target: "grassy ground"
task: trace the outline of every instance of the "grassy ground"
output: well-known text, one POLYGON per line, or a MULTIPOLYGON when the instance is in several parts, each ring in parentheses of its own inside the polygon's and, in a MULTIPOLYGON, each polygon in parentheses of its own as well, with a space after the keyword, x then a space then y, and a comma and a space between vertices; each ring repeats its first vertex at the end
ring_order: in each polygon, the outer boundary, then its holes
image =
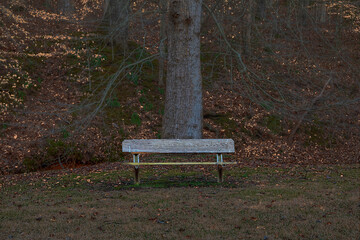
POLYGON ((16 180, 9 182, 1 178, 0 215, 0 239, 358 239, 360 235, 359 228, 359 179, 360 173, 358 165, 346 166, 297 167, 275 168, 226 168, 225 183, 219 185, 216 181, 216 172, 210 167, 202 168, 194 167, 187 169, 180 167, 172 167, 164 168, 144 167, 141 173, 142 181, 140 186, 132 185, 132 173, 130 169, 84 173, 73 173, 54 175, 33 180, 16 180))

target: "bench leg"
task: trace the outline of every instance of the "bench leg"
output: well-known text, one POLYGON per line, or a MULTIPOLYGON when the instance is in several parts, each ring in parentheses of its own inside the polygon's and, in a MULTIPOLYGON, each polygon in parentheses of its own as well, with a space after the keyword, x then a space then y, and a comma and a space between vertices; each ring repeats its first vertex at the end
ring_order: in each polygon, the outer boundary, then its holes
MULTIPOLYGON (((140 182, 139 175, 139 165, 135 166, 134 167, 134 182, 137 186, 140 182)), ((135 154, 134 153, 133 158, 134 163, 139 163, 139 154, 135 154)))
POLYGON ((139 173, 139 168, 140 167, 136 166, 134 168, 134 182, 136 185, 140 184, 139 173))
POLYGON ((219 164, 217 165, 218 171, 218 182, 221 183, 223 182, 223 166, 219 164))
POLYGON ((217 160, 218 176, 218 181, 219 183, 223 182, 223 167, 222 165, 223 161, 223 157, 221 153, 218 153, 217 156, 217 160))

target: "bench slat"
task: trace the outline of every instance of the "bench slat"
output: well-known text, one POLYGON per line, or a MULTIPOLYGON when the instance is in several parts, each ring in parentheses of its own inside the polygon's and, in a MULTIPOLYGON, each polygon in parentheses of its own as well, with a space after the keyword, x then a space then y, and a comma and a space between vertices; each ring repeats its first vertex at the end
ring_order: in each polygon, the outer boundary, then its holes
POLYGON ((139 165, 224 165, 237 164, 237 162, 224 162, 220 163, 214 162, 145 162, 135 163, 131 162, 129 163, 123 163, 126 165, 138 166, 139 165))
POLYGON ((231 153, 235 152, 234 143, 233 139, 138 139, 134 140, 124 140, 122 144, 122 152, 141 153, 231 153))

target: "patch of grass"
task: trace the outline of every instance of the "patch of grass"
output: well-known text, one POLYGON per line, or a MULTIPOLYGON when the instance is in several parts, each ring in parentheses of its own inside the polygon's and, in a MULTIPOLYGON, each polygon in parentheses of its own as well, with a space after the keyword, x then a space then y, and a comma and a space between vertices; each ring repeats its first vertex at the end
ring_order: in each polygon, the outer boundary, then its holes
POLYGON ((244 167, 240 169, 232 169, 228 171, 228 173, 230 176, 247 178, 249 177, 258 176, 271 176, 269 175, 277 176, 283 172, 284 172, 284 169, 280 168, 272 168, 268 167, 256 168, 244 167))
POLYGON ((206 49, 202 46, 201 52, 202 76, 204 88, 211 88, 213 85, 213 83, 223 79, 225 74, 227 74, 228 70, 230 70, 226 68, 230 68, 229 61, 228 57, 225 56, 220 53, 213 53, 211 49, 206 49), (227 67, 225 61, 227 61, 228 65, 227 67))
POLYGON ((274 168, 235 168, 230 171, 225 184, 217 184, 214 179, 205 181, 200 172, 189 171, 181 175, 177 169, 163 170, 160 177, 153 175, 158 171, 150 168, 142 169, 143 176, 152 175, 152 179, 147 179, 139 186, 132 185, 131 177, 132 173, 131 169, 124 171, 97 172, 86 174, 73 174, 30 181, 26 180, 11 181, 9 185, 2 185, 0 200, 0 217, 1 225, 0 238, 50 238, 107 238, 112 239, 118 237, 140 239, 157 239, 161 238, 178 239, 188 238, 203 239, 265 239, 356 239, 359 231, 352 226, 358 224, 359 213, 358 209, 359 167, 355 166, 335 166, 307 168, 309 178, 299 181, 300 173, 304 171, 304 167, 296 167, 288 169, 274 168), (267 180, 272 177, 276 177, 277 181, 272 183, 267 180), (329 182, 327 176, 333 179, 329 182))
POLYGON ((305 146, 308 146, 316 144, 316 145, 329 148, 335 144, 336 144, 336 140, 333 136, 326 133, 325 127, 322 123, 318 121, 314 121, 314 123, 309 125, 305 126, 305 132, 308 136, 308 139, 304 142, 305 146))
POLYGON ((150 102, 147 92, 149 92, 145 90, 145 89, 141 91, 142 96, 139 98, 139 102, 140 102, 142 106, 143 104, 143 109, 146 111, 151 111, 154 107, 154 105, 150 102))
POLYGON ((8 128, 8 124, 6 123, 1 123, 1 128, 0 126, 1 130, 6 130, 8 128))
MULTIPOLYGON (((105 111, 106 117, 104 121, 111 125, 115 123, 124 129, 124 125, 141 125, 142 121, 140 117, 140 111, 149 111, 158 110, 162 105, 158 88, 154 82, 157 76, 157 60, 142 62, 130 68, 124 68, 122 73, 118 74, 119 66, 128 64, 132 64, 138 61, 142 58, 152 56, 146 50, 134 42, 129 42, 129 51, 125 57, 123 51, 119 51, 118 46, 113 47, 106 45, 105 47, 103 41, 91 41, 86 44, 80 40, 73 40, 73 47, 81 49, 85 47, 88 49, 86 56, 81 55, 79 60, 73 56, 68 56, 67 64, 69 68, 75 71, 87 68, 91 73, 91 90, 91 97, 95 97, 90 101, 97 101, 97 94, 104 90, 107 86, 107 81, 109 77, 118 76, 114 83, 111 95, 107 100, 105 111), (128 105, 128 99, 138 95, 141 104, 140 108, 132 104, 128 105), (82 63, 78 66, 79 61, 82 63)), ((84 84, 84 91, 89 91, 90 84, 84 84)), ((84 98, 88 101, 90 96, 86 95, 84 98)), ((72 72, 73 75, 79 75, 75 72, 72 72)))
POLYGON ((136 86, 139 84, 139 76, 136 74, 127 74, 126 76, 129 81, 136 86))
POLYGON ((107 106, 109 107, 105 109, 106 114, 106 118, 105 121, 109 124, 116 122, 122 123, 122 120, 125 125, 133 124, 131 120, 132 116, 132 109, 127 108, 119 102, 120 103, 119 106, 117 102, 115 102, 111 103, 111 107, 110 105, 107 106))
POLYGON ((43 148, 43 152, 35 153, 24 158, 23 163, 26 172, 30 172, 48 168, 54 165, 60 165, 65 166, 69 164, 92 164, 97 163, 102 161, 102 159, 99 159, 83 152, 81 146, 75 143, 66 141, 70 133, 65 129, 61 131, 62 139, 49 139, 43 148))
POLYGON ((7 70, 1 73, 3 76, 2 81, 0 84, 0 88, 9 94, 2 94, 0 97, 0 111, 6 112, 22 105, 27 96, 31 94, 40 87, 40 82, 35 80, 36 74, 33 70, 34 69, 42 68, 43 64, 43 58, 39 57, 32 57, 24 55, 15 57, 14 59, 4 59, 2 66, 2 70, 7 70))
POLYGON ((281 134, 283 131, 283 127, 281 122, 281 118, 279 116, 275 115, 269 115, 264 118, 261 123, 262 125, 267 127, 272 133, 277 134, 281 134))
POLYGON ((140 185, 131 184, 124 187, 128 189, 135 188, 135 189, 154 188, 162 188, 177 187, 175 188, 184 187, 203 187, 216 186, 220 184, 215 181, 211 182, 206 182, 199 180, 191 180, 184 181, 182 178, 177 177, 171 178, 170 178, 154 180, 143 180, 140 185))
POLYGON ((140 126, 142 122, 141 118, 139 116, 135 111, 131 116, 131 122, 132 124, 140 126))
POLYGON ((225 130, 225 136, 228 138, 233 138, 233 134, 237 132, 235 130, 239 128, 239 124, 234 120, 232 118, 229 114, 218 114, 220 115, 212 116, 211 118, 215 123, 221 126, 221 128, 225 130))
POLYGON ((119 101, 117 100, 119 99, 113 98, 111 100, 110 98, 107 102, 107 105, 112 108, 117 108, 121 107, 121 105, 119 101))

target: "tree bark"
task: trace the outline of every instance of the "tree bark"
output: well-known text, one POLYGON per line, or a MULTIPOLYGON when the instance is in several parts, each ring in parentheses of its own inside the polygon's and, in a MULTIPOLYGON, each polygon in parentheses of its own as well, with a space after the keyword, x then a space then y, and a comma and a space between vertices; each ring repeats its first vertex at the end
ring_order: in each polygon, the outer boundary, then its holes
POLYGON ((109 33, 112 42, 117 45, 122 47, 125 50, 127 50, 127 44, 129 27, 130 5, 130 0, 105 0, 104 5, 104 24, 108 33, 109 33))
POLYGON ((168 50, 167 76, 166 83, 166 97, 163 121, 162 138, 191 139, 200 139, 202 136, 202 83, 200 59, 200 33, 202 0, 171 0, 169 3, 169 8, 167 17, 168 50))
POLYGON ((160 54, 159 59, 159 75, 158 84, 161 86, 165 85, 164 84, 164 69, 166 54, 165 49, 166 29, 166 17, 167 5, 168 1, 166 0, 159 0, 160 21, 160 35, 159 54, 160 54))

